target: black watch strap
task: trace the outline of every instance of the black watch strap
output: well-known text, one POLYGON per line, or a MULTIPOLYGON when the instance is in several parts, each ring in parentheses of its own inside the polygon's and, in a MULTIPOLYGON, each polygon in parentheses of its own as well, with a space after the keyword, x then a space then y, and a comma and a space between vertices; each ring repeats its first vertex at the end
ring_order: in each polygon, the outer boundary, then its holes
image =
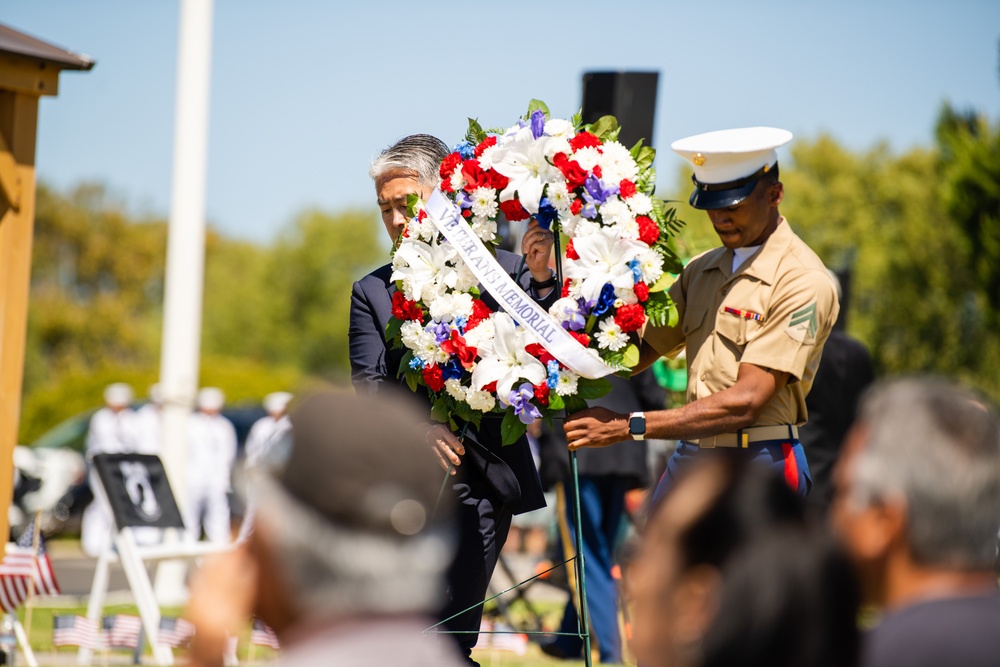
POLYGON ((533 278, 535 277, 530 277, 530 287, 536 290, 549 288, 554 287, 557 283, 557 278, 553 273, 548 280, 542 281, 538 281, 533 278))

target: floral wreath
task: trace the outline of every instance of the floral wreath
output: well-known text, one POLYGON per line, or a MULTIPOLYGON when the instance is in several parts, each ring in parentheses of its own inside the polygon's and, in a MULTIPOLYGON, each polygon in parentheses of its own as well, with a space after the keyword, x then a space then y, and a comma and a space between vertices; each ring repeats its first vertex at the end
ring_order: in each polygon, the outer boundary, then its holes
MULTIPOLYGON (((586 348, 615 370, 626 372, 639 361, 639 332, 647 323, 660 326, 676 322, 676 310, 665 291, 681 266, 668 241, 684 225, 662 199, 654 198, 654 149, 639 142, 630 150, 617 141, 619 126, 610 115, 584 126, 578 114, 570 120, 551 118, 545 104, 533 99, 526 116, 506 131, 485 131, 471 118, 466 138, 441 162, 439 188, 456 205, 477 236, 495 253, 498 215, 512 222, 533 218, 556 233, 557 268, 562 272, 561 296, 549 309, 549 315, 586 348)), ((409 219, 394 254, 392 279, 396 284, 386 336, 395 348, 406 348, 399 372, 413 391, 425 386, 432 401, 431 417, 458 430, 456 418, 478 426, 484 414, 504 414, 501 428, 503 444, 514 443, 535 419, 550 419, 559 411, 575 412, 587 407, 586 401, 606 394, 612 388, 608 380, 583 378, 554 357, 530 331, 518 326, 505 311, 494 312, 481 298, 478 280, 428 216, 422 201, 411 195, 409 219)))

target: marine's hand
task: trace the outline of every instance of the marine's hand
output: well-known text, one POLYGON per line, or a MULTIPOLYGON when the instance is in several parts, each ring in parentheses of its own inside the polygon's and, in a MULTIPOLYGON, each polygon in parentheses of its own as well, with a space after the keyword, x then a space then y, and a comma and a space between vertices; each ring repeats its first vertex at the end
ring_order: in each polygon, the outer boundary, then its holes
MULTIPOLYGON (((462 464, 461 458, 465 453, 465 448, 456 436, 446 426, 438 424, 429 427, 426 434, 426 441, 432 446, 442 468, 448 471, 452 465, 456 467, 462 464)), ((455 474, 453 467, 450 474, 455 474)))
POLYGON ((553 231, 541 228, 536 220, 532 219, 526 232, 522 239, 521 249, 526 258, 525 262, 532 276, 536 281, 543 282, 551 278, 551 272, 549 268, 549 260, 554 242, 554 236, 553 231))
POLYGON ((602 447, 630 439, 627 415, 616 413, 601 407, 594 407, 572 414, 563 422, 569 450, 574 450, 584 447, 602 447))

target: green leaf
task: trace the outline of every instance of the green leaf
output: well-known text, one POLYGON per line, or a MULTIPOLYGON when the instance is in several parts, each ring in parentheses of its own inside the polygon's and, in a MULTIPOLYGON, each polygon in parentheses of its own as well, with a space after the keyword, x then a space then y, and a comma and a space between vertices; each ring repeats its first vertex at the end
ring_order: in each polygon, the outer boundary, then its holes
POLYGON ((607 115, 602 117, 590 126, 589 131, 602 140, 611 140, 619 131, 617 119, 613 116, 607 115))
POLYGON ((553 392, 549 396, 549 410, 555 411, 565 409, 565 402, 562 396, 561 396, 553 392))
POLYGON ((643 145, 644 140, 640 138, 636 144, 630 150, 630 154, 633 160, 637 160, 641 149, 643 145))
POLYGON ((550 112, 548 107, 543 101, 536 99, 532 99, 529 103, 526 118, 530 118, 531 114, 536 110, 540 110, 545 114, 546 119, 550 118, 550 112))
POLYGON ((631 342, 624 351, 623 360, 624 365, 630 368, 634 368, 639 363, 640 353, 638 346, 631 342))
POLYGON ((506 413, 501 424, 502 445, 509 445, 515 443, 519 438, 525 434, 527 426, 521 422, 518 416, 514 413, 513 409, 509 409, 506 413))
POLYGON ((574 395, 565 397, 565 409, 568 414, 573 414, 582 410, 587 409, 588 406, 586 401, 578 395, 574 395))
POLYGON ((416 392, 419 384, 419 374, 411 371, 406 371, 404 374, 405 381, 412 392, 416 392))
POLYGON ((665 271, 653 286, 648 287, 651 294, 668 289, 672 285, 676 277, 665 271))
POLYGON ((394 341, 400 334, 402 321, 394 317, 390 316, 386 326, 385 336, 385 340, 390 341, 394 341))
POLYGON ((584 400, 596 399, 609 393, 612 388, 611 382, 604 378, 593 379, 581 378, 578 382, 578 390, 576 396, 584 400))
POLYGON ((416 208, 418 204, 421 200, 418 194, 411 193, 407 195, 407 214, 409 218, 413 218, 416 214, 416 208))
POLYGON ((468 118, 468 129, 465 138, 465 140, 475 144, 479 144, 488 136, 479 123, 478 119, 468 118))
POLYGON ((414 356, 413 351, 408 349, 401 359, 397 373, 397 377, 403 374, 412 372, 409 366, 410 362, 414 356))
POLYGON ((640 173, 647 169, 651 168, 654 160, 656 151, 652 147, 646 146, 642 146, 635 157, 636 162, 639 169, 640 173))
POLYGON ((443 423, 448 423, 450 418, 450 411, 448 407, 448 401, 443 397, 439 397, 433 404, 430 415, 433 420, 443 423))
POLYGON ((580 109, 571 117, 570 121, 574 128, 580 128, 582 124, 582 109, 580 109))

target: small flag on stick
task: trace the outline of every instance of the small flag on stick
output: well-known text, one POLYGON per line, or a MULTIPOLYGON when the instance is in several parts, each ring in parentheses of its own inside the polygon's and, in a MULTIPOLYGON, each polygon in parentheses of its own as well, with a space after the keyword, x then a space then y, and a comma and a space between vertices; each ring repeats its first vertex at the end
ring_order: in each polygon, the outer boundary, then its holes
POLYGON ((52 643, 54 647, 71 646, 77 646, 94 649, 100 648, 100 640, 95 622, 82 616, 70 615, 56 615, 54 619, 54 626, 52 643))
POLYGON ((276 650, 280 649, 280 645, 277 637, 274 631, 262 621, 254 617, 250 639, 250 643, 255 645, 266 646, 276 650))

